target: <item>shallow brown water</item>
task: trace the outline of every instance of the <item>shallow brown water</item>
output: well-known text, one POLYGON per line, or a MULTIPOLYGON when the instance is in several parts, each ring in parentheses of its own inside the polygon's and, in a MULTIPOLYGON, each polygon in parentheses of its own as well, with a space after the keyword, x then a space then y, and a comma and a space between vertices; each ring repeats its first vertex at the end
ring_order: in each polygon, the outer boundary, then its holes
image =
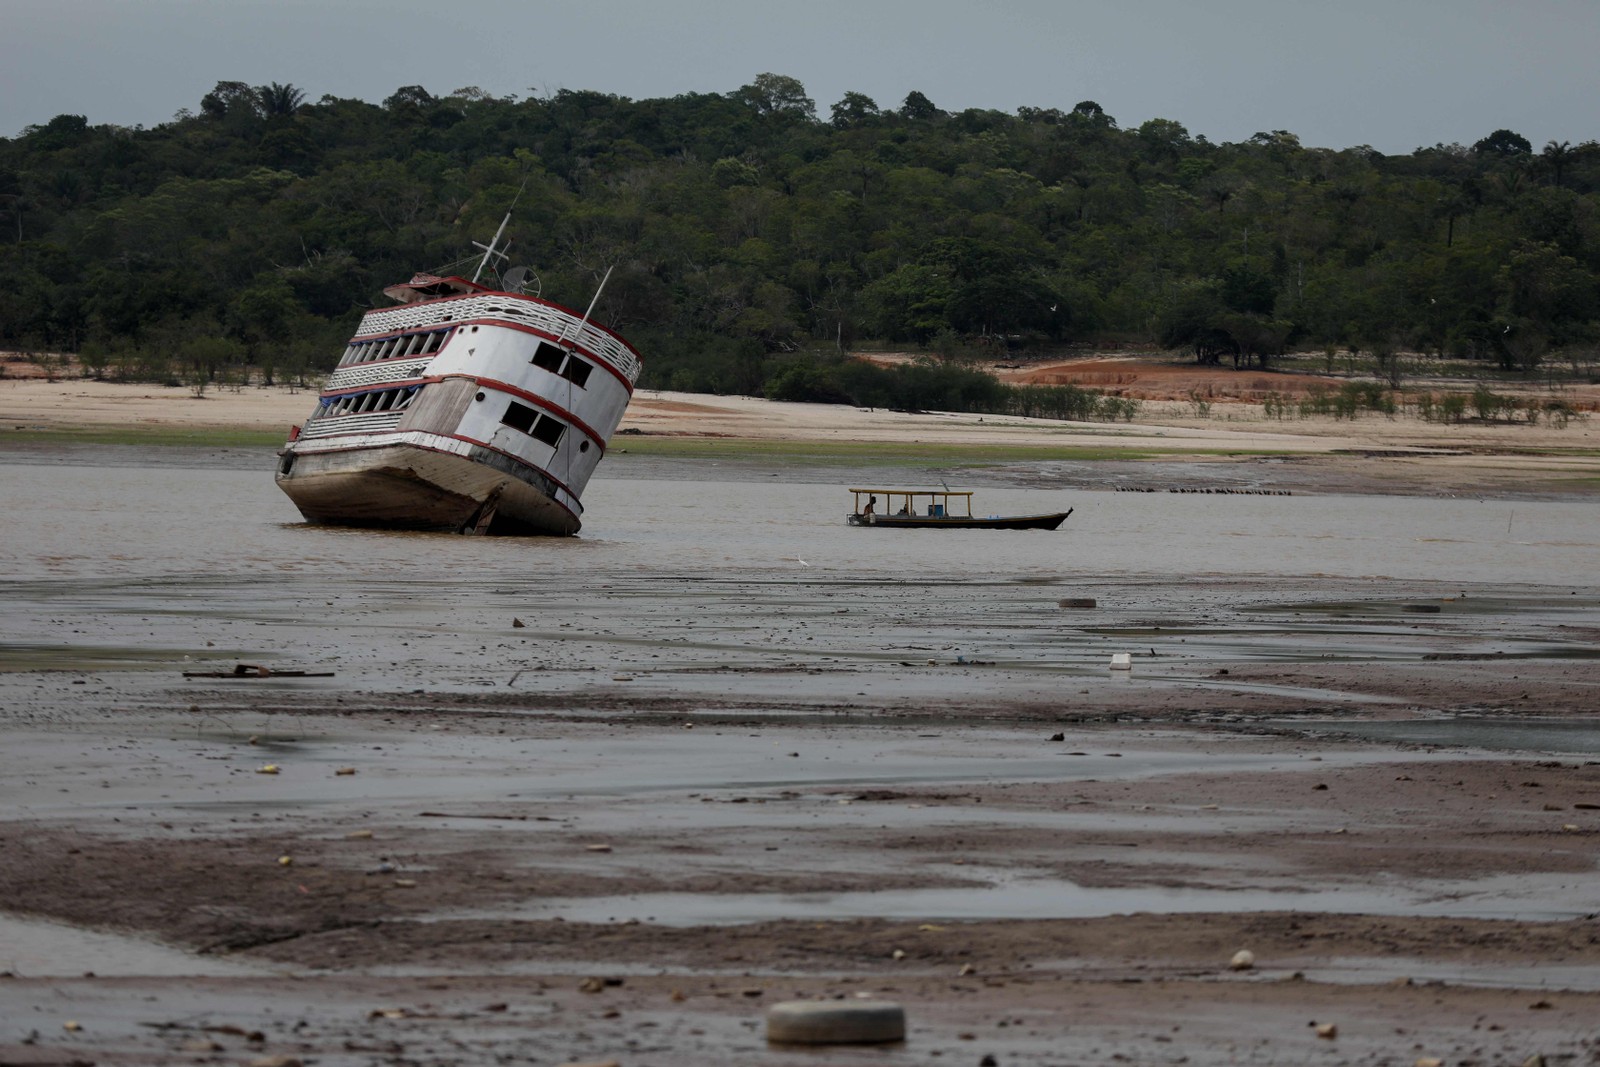
MULTIPOLYGON (((69 459, 11 451, 0 471, 0 560, 10 578, 208 575, 396 576, 393 571, 513 579, 578 571, 595 579, 628 574, 782 576, 860 581, 1041 580, 1090 577, 1289 576, 1569 586, 1600 572, 1600 532, 1591 503, 1336 495, 1250 496, 1023 489, 1012 486, 1016 472, 995 471, 974 499, 976 513, 1017 514, 1075 509, 1061 531, 893 531, 851 528, 843 522, 859 472, 773 471, 711 462, 633 461, 616 456, 588 490, 584 533, 577 539, 478 539, 307 528, 271 480, 269 451, 167 451, 158 465, 139 465, 130 450, 78 449, 69 459)), ((896 480, 933 483, 942 475, 901 471, 896 480)))

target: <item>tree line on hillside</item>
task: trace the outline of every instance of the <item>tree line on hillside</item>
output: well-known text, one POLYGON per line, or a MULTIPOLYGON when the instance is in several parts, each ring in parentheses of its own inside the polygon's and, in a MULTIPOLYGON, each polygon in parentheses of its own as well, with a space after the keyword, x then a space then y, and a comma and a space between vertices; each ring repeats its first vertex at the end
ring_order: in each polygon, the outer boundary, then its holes
POLYGON ((1554 141, 1538 149, 1513 131, 1494 130, 1473 145, 1439 144, 1402 155, 1308 147, 1282 129, 1219 145, 1161 117, 1125 130, 1098 106, 946 111, 915 90, 893 108, 851 91, 822 115, 796 78, 765 73, 734 91, 642 100, 572 89, 520 100, 466 88, 441 96, 407 85, 379 104, 327 96, 313 102, 295 85, 219 82, 197 108, 151 129, 92 126, 81 116, 59 115, 0 144, 0 347, 77 352, 99 374, 214 379, 248 362, 281 379, 326 370, 381 287, 420 270, 472 270, 460 257, 491 234, 513 202, 511 262, 531 265, 543 296, 582 308, 614 267, 594 314, 644 351, 646 386, 928 406, 907 396, 975 397, 987 388, 952 371, 864 368, 838 356, 873 344, 919 347, 931 353, 1047 351, 1075 342, 1141 341, 1193 351, 1200 360, 1261 363, 1291 348, 1423 351, 1529 370, 1556 353, 1593 346, 1600 335, 1600 145, 1554 141))

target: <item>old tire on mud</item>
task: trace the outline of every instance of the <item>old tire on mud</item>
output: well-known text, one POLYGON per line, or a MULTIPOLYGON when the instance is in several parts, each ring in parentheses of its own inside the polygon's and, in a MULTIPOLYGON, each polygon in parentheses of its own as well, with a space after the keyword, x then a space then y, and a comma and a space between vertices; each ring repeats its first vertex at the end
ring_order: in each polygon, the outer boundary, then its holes
POLYGON ((884 1001, 833 1002, 791 1001, 773 1005, 767 1012, 767 1040, 772 1043, 789 1044, 870 1044, 903 1041, 905 1036, 905 1014, 900 1004, 884 1001))

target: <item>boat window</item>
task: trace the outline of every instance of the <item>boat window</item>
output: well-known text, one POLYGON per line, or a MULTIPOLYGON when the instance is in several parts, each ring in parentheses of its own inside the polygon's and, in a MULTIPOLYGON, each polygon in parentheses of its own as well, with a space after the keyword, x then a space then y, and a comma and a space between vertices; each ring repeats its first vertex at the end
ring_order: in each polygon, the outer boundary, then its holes
POLYGON ((541 341, 531 361, 534 365, 565 378, 580 387, 584 387, 593 368, 588 362, 563 350, 550 342, 541 341))
POLYGON ((532 359, 533 364, 552 373, 559 373, 565 354, 562 350, 549 342, 541 341, 538 346, 532 359))
POLYGON ((532 427, 539 417, 537 412, 531 407, 513 401, 508 404, 506 413, 502 417, 502 424, 524 433, 531 433, 532 427))
POLYGON ((566 365, 562 368, 561 375, 579 387, 585 386, 592 368, 590 364, 581 359, 569 356, 566 365))
POLYGON ((553 447, 558 445, 563 435, 566 426, 559 421, 546 415, 541 417, 530 432, 534 438, 553 447))
POLYGON ((511 400, 501 421, 505 425, 526 434, 554 448, 558 445, 566 428, 565 424, 550 416, 537 412, 535 409, 511 400))

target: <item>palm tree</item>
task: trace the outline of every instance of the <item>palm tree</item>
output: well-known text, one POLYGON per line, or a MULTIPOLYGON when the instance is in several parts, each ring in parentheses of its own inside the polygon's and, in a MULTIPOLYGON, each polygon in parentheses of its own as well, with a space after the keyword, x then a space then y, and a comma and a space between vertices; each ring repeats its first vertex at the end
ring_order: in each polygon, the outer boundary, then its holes
POLYGON ((1455 224, 1458 219, 1471 214, 1474 207, 1473 199, 1466 190, 1457 187, 1438 199, 1438 206, 1440 213, 1444 214, 1447 220, 1446 247, 1452 247, 1455 224))
POLYGON ((281 84, 273 82, 268 85, 257 87, 255 91, 262 114, 268 118, 292 116, 304 103, 305 93, 290 84, 281 84))
POLYGON ((1552 140, 1543 149, 1541 155, 1544 162, 1553 173, 1555 185, 1559 188, 1562 184, 1562 175, 1565 168, 1571 162, 1573 154, 1569 141, 1563 141, 1559 142, 1552 140))

